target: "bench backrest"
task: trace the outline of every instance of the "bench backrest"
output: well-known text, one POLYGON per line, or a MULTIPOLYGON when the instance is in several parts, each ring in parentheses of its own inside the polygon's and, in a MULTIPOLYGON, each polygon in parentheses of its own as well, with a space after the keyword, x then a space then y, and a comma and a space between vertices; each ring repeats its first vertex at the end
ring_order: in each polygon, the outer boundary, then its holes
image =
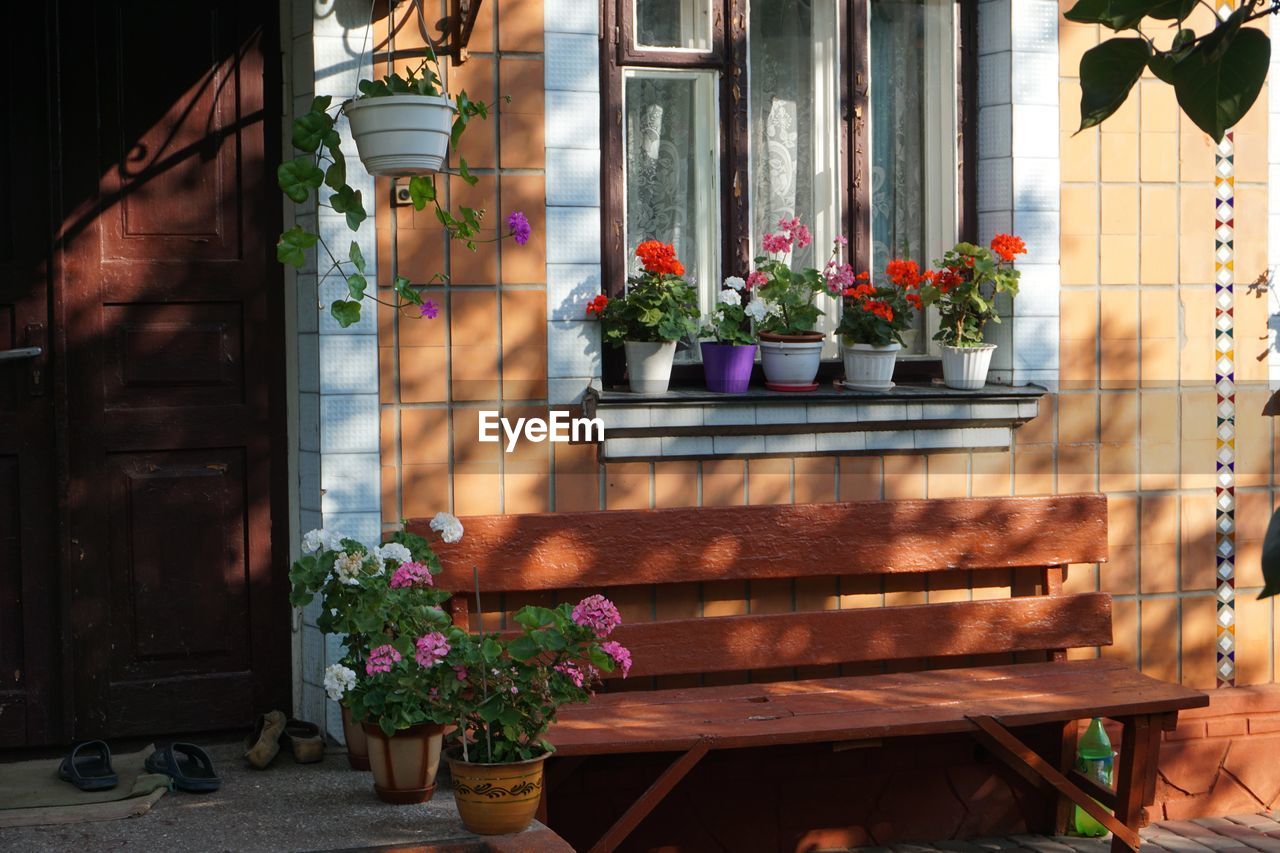
MULTIPOLYGON (((446 569, 437 582, 454 593, 454 621, 465 621, 468 602, 474 601, 473 565, 478 568, 481 593, 490 601, 500 593, 562 591, 561 601, 611 587, 733 580, 757 580, 1010 569, 1015 577, 1013 598, 825 611, 698 618, 624 624, 616 637, 633 651, 633 676, 739 671, 752 669, 1039 651, 1111 644, 1110 596, 1099 593, 1062 595, 1063 570, 1068 564, 1105 562, 1107 555, 1106 498, 1100 494, 1049 497, 891 501, 464 517, 465 535, 461 542, 437 548, 446 569)), ((409 526, 424 533, 423 520, 409 526)))

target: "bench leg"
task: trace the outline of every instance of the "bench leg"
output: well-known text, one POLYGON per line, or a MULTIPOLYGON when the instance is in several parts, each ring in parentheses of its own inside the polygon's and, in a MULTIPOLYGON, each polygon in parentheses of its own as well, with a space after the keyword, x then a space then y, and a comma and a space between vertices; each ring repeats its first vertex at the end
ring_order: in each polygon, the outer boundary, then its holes
MULTIPOLYGON (((1122 719, 1123 729, 1116 789, 1116 817, 1127 826, 1136 828, 1141 825, 1144 807, 1154 801, 1154 787, 1161 733, 1160 719, 1149 714, 1122 719)), ((1127 844, 1118 838, 1114 838, 1111 847, 1112 853, 1121 853, 1138 849, 1136 845, 1127 844)))
POLYGON ((590 853, 610 853, 618 847, 635 828, 697 764, 709 751, 711 744, 709 740, 702 740, 678 758, 660 775, 637 801, 631 805, 606 833, 591 847, 590 853))
MULTIPOLYGON (((1058 741, 1059 747, 1058 766, 1064 776, 1069 777, 1075 766, 1078 734, 1078 722, 1073 720, 1062 724, 1058 741)), ((1056 809, 1054 827, 1056 834, 1065 836, 1072 827, 1075 809, 1075 804, 1068 797, 1055 796, 1056 809)))

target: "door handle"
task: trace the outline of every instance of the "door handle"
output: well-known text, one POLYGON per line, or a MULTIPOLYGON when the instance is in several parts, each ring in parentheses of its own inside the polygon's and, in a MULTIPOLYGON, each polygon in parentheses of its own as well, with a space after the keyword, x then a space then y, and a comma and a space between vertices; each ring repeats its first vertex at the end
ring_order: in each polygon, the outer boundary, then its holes
POLYGON ((0 362, 23 361, 38 358, 43 354, 43 349, 39 346, 31 346, 27 347, 15 348, 4 350, 0 350, 0 362))

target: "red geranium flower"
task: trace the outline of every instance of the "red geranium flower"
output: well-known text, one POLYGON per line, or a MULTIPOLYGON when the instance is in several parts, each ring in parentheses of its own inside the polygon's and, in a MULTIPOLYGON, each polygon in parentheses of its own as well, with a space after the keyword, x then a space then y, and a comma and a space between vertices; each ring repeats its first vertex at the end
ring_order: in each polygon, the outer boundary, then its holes
POLYGON ((1012 262, 1017 255, 1025 254, 1027 251, 1025 243, 1019 236, 1002 233, 996 235, 991 242, 991 249, 1006 262, 1012 262))
POLYGON ((897 286, 905 288, 914 288, 918 286, 922 279, 918 263, 912 260, 894 259, 887 264, 886 273, 890 281, 897 286))
POLYGON ((595 297, 586 307, 586 313, 589 315, 601 316, 609 302, 608 296, 601 294, 595 297))
POLYGON ((685 269, 682 263, 678 260, 673 246, 656 240, 650 240, 640 243, 636 250, 636 256, 642 260, 645 271, 654 274, 664 274, 676 276, 684 276, 685 269))

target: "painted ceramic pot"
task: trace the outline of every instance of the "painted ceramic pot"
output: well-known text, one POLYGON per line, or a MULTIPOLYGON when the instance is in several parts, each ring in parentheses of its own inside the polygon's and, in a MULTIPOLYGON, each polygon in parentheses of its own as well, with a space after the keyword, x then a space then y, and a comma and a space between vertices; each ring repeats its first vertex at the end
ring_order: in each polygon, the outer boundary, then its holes
POLYGON ((351 711, 344 705, 341 709, 341 717, 349 764, 355 770, 365 771, 370 770, 367 740, 362 726, 354 720, 351 711))
POLYGON ((448 759, 453 782, 453 794, 463 824, 472 832, 482 835, 492 835, 520 832, 534 819, 542 796, 544 763, 547 755, 521 762, 506 764, 478 764, 465 761, 456 754, 449 754, 448 759))
POLYGON ((436 779, 442 747, 444 726, 434 724, 422 724, 410 727, 387 736, 377 724, 365 722, 363 726, 369 745, 369 763, 374 779, 374 788, 379 799, 392 804, 415 804, 429 801, 436 790, 436 779))

